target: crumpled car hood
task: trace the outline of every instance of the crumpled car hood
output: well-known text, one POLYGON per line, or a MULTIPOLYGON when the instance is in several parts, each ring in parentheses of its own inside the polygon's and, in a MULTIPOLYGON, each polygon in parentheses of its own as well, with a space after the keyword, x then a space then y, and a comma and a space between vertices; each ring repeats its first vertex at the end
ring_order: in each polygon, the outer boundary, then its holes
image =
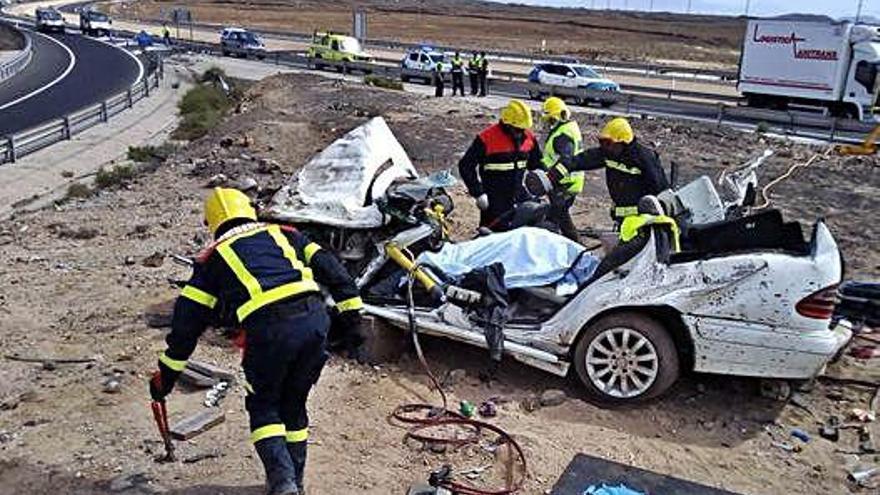
POLYGON ((273 197, 263 215, 271 219, 285 222, 316 223, 337 227, 354 228, 375 228, 383 225, 386 219, 373 200, 382 196, 393 182, 400 179, 416 179, 418 174, 406 153, 382 117, 376 117, 337 140, 313 158, 283 187, 273 197))

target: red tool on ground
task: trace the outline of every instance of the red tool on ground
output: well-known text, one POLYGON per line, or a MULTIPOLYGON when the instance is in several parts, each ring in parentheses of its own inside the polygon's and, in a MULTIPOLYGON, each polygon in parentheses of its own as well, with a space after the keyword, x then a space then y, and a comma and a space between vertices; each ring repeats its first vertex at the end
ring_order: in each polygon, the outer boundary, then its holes
POLYGON ((154 418, 164 443, 165 451, 165 456, 159 459, 159 462, 172 462, 176 460, 174 454, 174 448, 171 437, 168 421, 167 410, 165 401, 152 401, 151 405, 154 418))

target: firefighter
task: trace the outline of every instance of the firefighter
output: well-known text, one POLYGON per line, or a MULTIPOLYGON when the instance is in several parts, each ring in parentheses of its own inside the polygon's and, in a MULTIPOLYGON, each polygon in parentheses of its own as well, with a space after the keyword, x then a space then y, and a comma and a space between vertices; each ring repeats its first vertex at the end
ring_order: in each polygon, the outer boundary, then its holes
POLYGON ((478 94, 479 84, 479 71, 481 63, 479 56, 475 51, 468 62, 468 73, 471 92, 471 96, 475 96, 478 94))
POLYGON ((458 164, 459 173, 480 211, 480 226, 495 231, 504 231, 510 229, 510 218, 517 202, 528 199, 522 184, 525 169, 540 169, 541 162, 540 148, 531 130, 533 122, 530 108, 520 100, 512 99, 501 112, 500 120, 479 133, 458 164))
POLYGON ((443 71, 443 63, 439 61, 434 65, 433 76, 434 83, 435 89, 435 97, 441 97, 444 95, 444 91, 445 85, 443 71))
POLYGON ((489 69, 489 65, 487 57, 485 52, 480 52, 479 78, 480 90, 479 96, 484 97, 487 95, 487 81, 489 69))
POLYGON ((625 118, 619 117, 613 119, 606 124, 598 136, 599 146, 587 150, 575 158, 575 166, 569 170, 592 170, 605 167, 606 173, 606 183, 613 205, 611 214, 618 227, 626 217, 638 214, 638 200, 647 195, 656 195, 670 187, 657 152, 643 145, 636 139, 629 122, 625 118))
POLYGON ((458 90, 461 96, 464 96, 464 85, 463 81, 464 77, 464 62, 459 52, 455 52, 455 54, 451 61, 452 86, 453 96, 455 96, 458 90))
POLYGON ((575 242, 579 242, 579 236, 569 211, 578 193, 583 190, 585 180, 584 171, 568 172, 573 166, 575 157, 583 153, 582 136, 577 122, 571 118, 571 114, 564 101, 557 97, 550 97, 543 104, 542 120, 550 129, 544 144, 542 162, 555 186, 550 193, 550 208, 548 214, 549 220, 558 226, 562 234, 575 242))
POLYGON ((325 345, 330 320, 318 283, 324 285, 335 300, 340 327, 345 328, 349 349, 354 351, 362 344, 360 311, 363 305, 352 279, 335 257, 291 227, 259 222, 247 196, 236 189, 215 188, 207 197, 204 210, 206 224, 215 238, 214 244, 200 254, 191 278, 175 302, 171 333, 166 338, 167 348, 159 358, 158 369, 149 382, 152 399, 160 402, 170 393, 206 326, 234 322, 244 330, 243 365, 246 391, 245 406, 249 414, 251 439, 265 469, 269 495, 293 495, 302 493, 308 434, 307 396, 318 378, 328 356, 325 345))

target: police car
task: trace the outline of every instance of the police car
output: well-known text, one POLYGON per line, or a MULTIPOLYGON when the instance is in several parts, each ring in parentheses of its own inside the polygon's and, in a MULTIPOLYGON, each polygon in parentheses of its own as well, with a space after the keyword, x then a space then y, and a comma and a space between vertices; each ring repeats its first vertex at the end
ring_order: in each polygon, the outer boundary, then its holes
POLYGON ((230 27, 226 27, 221 33, 221 51, 224 56, 233 55, 242 56, 246 58, 252 55, 259 59, 263 59, 266 54, 265 45, 259 36, 245 29, 230 27))
POLYGON ((401 81, 408 82, 413 79, 420 79, 429 84, 433 81, 433 73, 438 63, 442 63, 442 72, 446 81, 450 78, 451 66, 450 58, 445 53, 428 46, 422 46, 417 48, 411 49, 407 52, 401 62, 401 81))
MULTIPOLYGON (((535 65, 528 77, 529 82, 552 86, 558 86, 570 88, 578 88, 615 93, 620 91, 619 85, 611 80, 603 77, 588 65, 573 63, 546 62, 535 65)), ((588 98, 582 99, 578 103, 589 101, 599 102, 605 108, 615 103, 615 98, 588 98)), ((550 91, 530 89, 529 96, 534 99, 541 99, 550 95, 550 91)))

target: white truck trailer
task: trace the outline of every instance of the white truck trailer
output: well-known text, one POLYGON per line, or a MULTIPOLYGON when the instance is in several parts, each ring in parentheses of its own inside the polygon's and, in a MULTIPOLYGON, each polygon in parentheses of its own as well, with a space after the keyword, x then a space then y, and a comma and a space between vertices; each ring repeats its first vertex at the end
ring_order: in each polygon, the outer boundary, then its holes
POLYGON ((873 120, 878 104, 880 57, 880 27, 846 22, 816 22, 755 19, 748 22, 740 63, 738 87, 750 106, 786 109, 790 103, 825 107, 834 115, 851 117, 863 120, 873 120))

